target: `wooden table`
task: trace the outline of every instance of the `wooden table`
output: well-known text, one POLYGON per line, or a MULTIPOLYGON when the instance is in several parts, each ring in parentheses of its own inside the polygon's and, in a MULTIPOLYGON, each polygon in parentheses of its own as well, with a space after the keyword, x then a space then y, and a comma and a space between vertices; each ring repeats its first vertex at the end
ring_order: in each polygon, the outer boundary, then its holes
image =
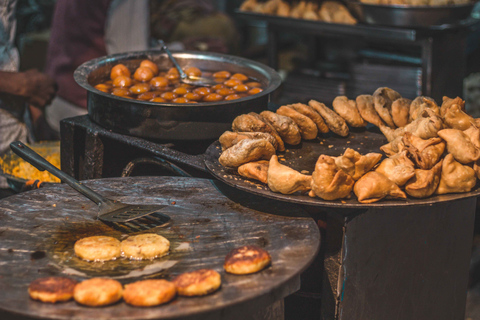
POLYGON ((85 183, 107 197, 129 203, 162 204, 169 205, 164 212, 173 218, 169 225, 148 230, 166 236, 171 242, 171 252, 168 256, 151 261, 131 261, 123 259, 102 263, 93 263, 80 260, 73 254, 73 243, 84 236, 107 235, 122 239, 128 234, 110 227, 96 219, 97 210, 95 204, 65 185, 57 185, 9 197, 0 201, 0 309, 6 314, 59 319, 85 319, 89 318, 128 319, 186 318, 205 319, 246 319, 280 300, 299 289, 299 275, 313 260, 319 250, 320 236, 317 225, 300 207, 247 194, 211 180, 173 177, 136 177, 93 180, 85 183), (179 297, 167 305, 149 308, 134 308, 122 302, 104 308, 90 308, 79 305, 72 301, 53 305, 30 300, 27 289, 30 282, 40 277, 64 275, 80 280, 97 276, 110 276, 125 284, 141 279, 154 278, 170 279, 183 272, 196 270, 201 268, 213 268, 222 274, 222 289, 206 297, 190 298, 179 297), (256 274, 242 276, 226 274, 223 269, 224 256, 232 249, 245 244, 254 244, 265 248, 272 256, 272 266, 256 274))

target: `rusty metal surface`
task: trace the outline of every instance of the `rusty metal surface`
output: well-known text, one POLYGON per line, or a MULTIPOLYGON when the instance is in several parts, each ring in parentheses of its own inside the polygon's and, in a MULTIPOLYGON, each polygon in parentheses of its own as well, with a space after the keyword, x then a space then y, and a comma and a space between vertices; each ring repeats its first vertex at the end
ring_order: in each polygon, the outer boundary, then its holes
POLYGON ((216 53, 210 53, 190 51, 172 53, 181 67, 195 66, 205 71, 217 71, 224 70, 234 73, 242 73, 263 84, 264 89, 261 93, 235 100, 215 102, 202 102, 197 104, 185 103, 161 103, 129 99, 105 93, 94 88, 95 85, 109 79, 110 70, 116 64, 123 63, 133 72, 139 65, 142 60, 149 59, 155 62, 161 70, 167 70, 174 66, 166 54, 160 51, 144 51, 116 54, 91 60, 83 64, 75 71, 74 76, 77 83, 87 90, 87 105, 89 115, 93 121, 110 130, 121 133, 139 137, 156 139, 187 140, 215 139, 230 127, 232 121, 237 115, 252 111, 259 112, 266 109, 270 95, 281 85, 281 78, 275 70, 267 66, 257 62, 239 57, 216 53))
POLYGON ((136 177, 94 180, 85 182, 89 186, 107 196, 127 203, 165 204, 176 209, 169 214, 173 220, 168 226, 149 230, 167 237, 171 242, 171 252, 168 256, 151 261, 129 261, 122 259, 101 263, 92 263, 80 260, 73 253, 73 242, 83 237, 95 235, 110 235, 122 240, 127 236, 95 219, 97 210, 95 204, 62 183, 0 200, 0 309, 13 313, 33 317, 68 319, 106 318, 113 319, 160 319, 204 315, 212 312, 237 318, 266 306, 297 290, 299 274, 311 263, 318 252, 320 237, 316 223, 298 206, 269 200, 237 190, 217 181, 201 179, 170 177, 136 177), (147 278, 172 278, 180 273, 201 268, 213 268, 222 274, 222 287, 220 291, 204 297, 192 298, 177 297, 175 301, 166 305, 152 308, 139 308, 131 307, 122 302, 103 308, 89 308, 70 302, 51 305, 31 300, 26 290, 30 282, 40 277, 56 275, 67 275, 79 280, 96 276, 109 276, 117 279, 124 284, 147 278), (233 248, 247 244, 256 244, 269 251, 273 262, 271 267, 253 275, 239 276, 226 274, 222 268, 225 255, 233 248))
MULTIPOLYGON (((217 161, 221 152, 221 148, 218 140, 205 151, 205 163, 208 170, 218 179, 238 189, 269 198, 299 204, 342 209, 363 209, 375 207, 420 206, 427 206, 437 203, 472 197, 480 196, 480 189, 478 185, 472 192, 455 194, 437 195, 422 199, 409 198, 405 200, 382 200, 376 203, 364 204, 358 202, 353 192, 350 199, 330 201, 323 200, 317 197, 313 198, 303 194, 284 195, 270 191, 267 185, 241 177, 235 170, 224 167, 217 161)), ((351 131, 348 137, 344 138, 331 134, 325 135, 314 140, 304 141, 299 145, 294 147, 290 146, 284 153, 277 152, 281 163, 305 174, 312 174, 316 162, 321 153, 333 156, 340 156, 346 148, 351 148, 363 154, 370 152, 382 153, 379 147, 387 142, 384 136, 373 127, 367 130, 363 129, 355 131, 351 131)))

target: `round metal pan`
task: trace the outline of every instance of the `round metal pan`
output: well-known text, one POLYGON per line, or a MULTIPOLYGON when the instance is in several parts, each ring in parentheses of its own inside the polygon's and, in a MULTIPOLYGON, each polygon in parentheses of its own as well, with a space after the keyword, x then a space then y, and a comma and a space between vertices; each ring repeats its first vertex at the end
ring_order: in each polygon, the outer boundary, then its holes
POLYGON ((105 93, 94 88, 95 85, 109 79, 110 69, 118 63, 123 63, 133 72, 143 59, 149 59, 158 64, 161 70, 167 70, 173 66, 167 55, 160 51, 146 51, 117 54, 96 59, 83 63, 74 73, 74 77, 77 83, 88 91, 87 96, 88 113, 92 120, 107 129, 120 133, 145 138, 176 140, 200 140, 215 139, 225 131, 229 129, 234 118, 240 114, 260 111, 266 109, 270 95, 281 85, 281 78, 275 70, 258 62, 230 55, 189 51, 172 53, 181 67, 195 66, 204 71, 214 71, 225 70, 235 73, 243 73, 264 85, 264 91, 258 94, 236 100, 193 104, 158 103, 124 98, 105 93))
POLYGON ((380 5, 363 3, 358 1, 347 1, 347 6, 357 19, 363 23, 386 26, 420 28, 426 28, 434 26, 451 25, 456 25, 465 19, 469 18, 474 7, 474 3, 463 4, 459 5, 433 6, 420 6, 398 5, 380 5))
MULTIPOLYGON (((210 173, 223 182, 238 189, 265 197, 292 203, 323 207, 347 209, 357 209, 377 207, 420 206, 426 206, 435 203, 451 201, 480 195, 480 189, 478 185, 473 191, 466 193, 439 195, 432 196, 424 199, 415 199, 410 197, 406 200, 381 200, 375 203, 363 204, 358 201, 353 192, 350 199, 330 201, 323 200, 317 197, 313 198, 305 194, 298 193, 290 195, 272 192, 267 186, 257 181, 241 177, 236 170, 224 167, 218 162, 218 158, 221 153, 221 147, 218 141, 209 146, 205 154, 205 164, 210 173)), ((387 142, 384 136, 373 127, 368 130, 351 131, 350 135, 346 138, 328 134, 321 138, 309 141, 304 141, 298 146, 289 146, 285 153, 278 153, 280 162, 300 172, 302 171, 306 174, 312 174, 316 161, 321 154, 336 156, 342 155, 346 148, 351 148, 363 154, 370 152, 381 152, 379 147, 387 142)))

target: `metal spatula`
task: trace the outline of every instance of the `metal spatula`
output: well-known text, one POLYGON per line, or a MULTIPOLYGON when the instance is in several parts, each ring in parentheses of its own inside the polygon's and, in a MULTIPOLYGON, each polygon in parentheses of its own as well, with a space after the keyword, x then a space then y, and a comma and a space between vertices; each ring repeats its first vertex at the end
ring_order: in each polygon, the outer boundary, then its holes
POLYGON ((141 205, 127 204, 114 200, 107 199, 81 183, 57 168, 29 147, 19 141, 15 141, 10 144, 10 148, 19 156, 34 166, 41 171, 46 170, 57 177, 82 194, 97 204, 99 208, 98 218, 104 222, 117 223, 126 223, 155 213, 155 218, 160 220, 160 224, 166 224, 170 219, 170 217, 157 211, 167 206, 165 205, 141 205))

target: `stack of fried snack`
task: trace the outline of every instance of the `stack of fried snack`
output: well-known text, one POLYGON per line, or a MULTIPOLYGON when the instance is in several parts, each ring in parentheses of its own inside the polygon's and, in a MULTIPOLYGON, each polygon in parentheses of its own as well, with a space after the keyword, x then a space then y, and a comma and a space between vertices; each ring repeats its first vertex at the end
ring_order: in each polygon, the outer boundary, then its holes
POLYGON ((241 12, 242 11, 252 12, 300 19, 320 21, 331 23, 350 24, 356 24, 357 20, 353 17, 345 6, 339 2, 335 1, 324 1, 320 6, 317 2, 309 1, 297 1, 289 3, 289 2, 282 0, 270 0, 266 1, 250 0, 245 0, 240 7, 241 12))
POLYGON ((386 198, 406 199, 408 195, 415 198, 424 198, 437 194, 469 192, 476 184, 476 179, 480 177, 480 119, 475 119, 465 113, 464 102, 460 97, 453 99, 444 96, 440 108, 432 98, 421 96, 411 100, 402 97, 398 92, 386 87, 380 87, 371 95, 360 95, 353 101, 344 96, 336 97, 333 102, 333 110, 313 99, 307 105, 299 103, 280 107, 276 112, 264 111, 259 114, 253 113, 241 115, 234 119, 232 126, 233 132, 227 131, 219 139, 223 151, 218 160, 225 167, 236 168, 241 176, 266 183, 271 191, 286 194, 308 191, 310 196, 330 200, 350 198, 352 189, 360 203, 371 203, 386 198), (363 155, 352 149, 346 149, 344 154, 337 156, 319 155, 312 175, 305 175, 278 162, 276 151, 285 151, 285 144, 294 145, 301 143, 301 139, 308 140, 315 139, 319 133, 332 132, 343 137, 349 136, 349 127, 364 127, 369 123, 376 125, 389 141, 379 149, 388 157, 381 161, 381 153, 370 153, 363 155))
POLYGON ((437 6, 454 5, 458 5, 467 4, 471 2, 471 0, 360 0, 360 2, 368 4, 383 5, 397 5, 420 6, 437 6))

